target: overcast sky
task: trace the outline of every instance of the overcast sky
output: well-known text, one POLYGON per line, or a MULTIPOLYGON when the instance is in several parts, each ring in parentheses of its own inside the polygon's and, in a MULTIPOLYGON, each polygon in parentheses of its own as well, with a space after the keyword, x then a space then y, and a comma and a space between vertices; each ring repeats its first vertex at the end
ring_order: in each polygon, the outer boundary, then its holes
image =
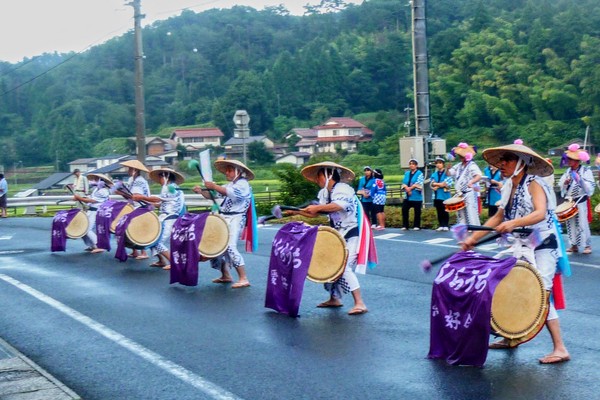
MULTIPOLYGON (((130 0, 0 0, 0 61, 19 62, 25 57, 32 57, 47 52, 55 52, 82 51, 91 46, 103 43, 112 37, 120 35, 133 28, 133 7, 125 5, 130 0)), ((234 5, 248 5, 260 11, 267 6, 282 4, 293 14, 302 15, 304 11, 302 7, 307 3, 318 4, 319 0, 163 0, 141 0, 142 13, 146 14, 143 25, 181 14, 183 8, 198 12, 214 8, 230 8, 234 5)), ((347 0, 346 3, 360 3, 360 0, 347 0)))

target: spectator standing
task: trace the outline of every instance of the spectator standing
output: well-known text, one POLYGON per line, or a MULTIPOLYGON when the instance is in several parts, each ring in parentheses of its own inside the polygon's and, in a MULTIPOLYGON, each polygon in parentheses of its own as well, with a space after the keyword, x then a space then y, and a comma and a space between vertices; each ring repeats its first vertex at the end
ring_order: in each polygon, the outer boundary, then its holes
POLYGON ((370 219, 373 227, 375 227, 377 222, 376 219, 376 214, 372 212, 373 206, 373 199, 371 196, 371 189, 375 180, 373 174, 373 169, 369 166, 365 166, 363 170, 364 174, 359 180, 357 194, 360 195, 361 204, 365 213, 370 219))
POLYGON ((0 173, 0 200, 1 218, 5 218, 7 217, 7 213, 6 208, 7 208, 8 186, 7 182, 4 176, 4 174, 0 173))
POLYGON ((409 162, 409 171, 404 175, 402 188, 406 193, 406 198, 402 205, 403 226, 400 230, 407 230, 409 227, 409 213, 411 208, 414 208, 414 225, 413 230, 420 231, 421 219, 421 212, 423 200, 422 193, 423 183, 424 179, 423 174, 418 168, 418 161, 412 158, 409 162))
POLYGON ((386 185, 383 179, 385 177, 380 169, 375 169, 373 173, 375 179, 371 189, 371 196, 373 200, 373 209, 374 219, 378 222, 374 229, 379 230, 385 229, 385 216, 384 209, 386 201, 387 189, 386 185))

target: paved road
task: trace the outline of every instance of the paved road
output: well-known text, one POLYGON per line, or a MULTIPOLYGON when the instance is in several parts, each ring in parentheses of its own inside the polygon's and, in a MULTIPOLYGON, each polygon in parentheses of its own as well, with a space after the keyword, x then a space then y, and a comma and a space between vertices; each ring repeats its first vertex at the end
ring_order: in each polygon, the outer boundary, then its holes
POLYGON ((119 262, 110 254, 93 255, 83 252, 83 241, 69 241, 66 253, 49 253, 50 220, 41 218, 13 218, 0 221, 0 336, 85 399, 197 399, 230 398, 261 399, 359 399, 437 398, 446 399, 560 399, 597 398, 600 390, 600 371, 595 364, 600 360, 598 294, 600 279, 600 238, 594 237, 595 255, 572 257, 573 276, 566 281, 568 309, 561 314, 565 337, 573 359, 562 365, 540 366, 536 359, 549 351, 549 335, 545 332, 515 351, 490 351, 485 368, 448 367, 444 362, 426 360, 429 342, 429 306, 433 276, 420 272, 419 261, 457 250, 449 234, 427 231, 402 233, 393 229, 376 233, 381 265, 367 275, 359 277, 370 313, 356 317, 347 316, 351 298, 343 309, 325 310, 313 307, 327 296, 321 286, 307 281, 299 316, 296 320, 263 308, 270 243, 278 226, 261 228, 259 253, 246 256, 252 288, 237 290, 209 283, 216 273, 202 263, 198 287, 170 286, 168 272, 147 267, 148 261, 119 262))

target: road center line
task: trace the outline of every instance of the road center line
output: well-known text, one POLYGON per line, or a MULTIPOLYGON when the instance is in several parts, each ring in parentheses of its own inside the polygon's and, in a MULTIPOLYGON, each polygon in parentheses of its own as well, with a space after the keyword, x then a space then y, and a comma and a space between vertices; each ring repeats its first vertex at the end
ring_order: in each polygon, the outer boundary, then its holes
POLYGON ((0 279, 8 283, 66 315, 133 353, 168 373, 200 390, 209 396, 214 399, 240 399, 240 398, 200 376, 148 349, 134 341, 111 329, 83 314, 48 296, 41 292, 5 274, 0 274, 0 279))

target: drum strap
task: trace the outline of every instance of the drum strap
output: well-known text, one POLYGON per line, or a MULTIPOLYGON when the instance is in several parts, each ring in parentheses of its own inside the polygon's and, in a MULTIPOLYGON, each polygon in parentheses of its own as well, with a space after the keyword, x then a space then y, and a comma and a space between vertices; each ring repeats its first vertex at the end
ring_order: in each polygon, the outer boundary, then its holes
POLYGON ((97 207, 89 207, 89 210, 92 211, 97 211, 98 210, 97 207))
POLYGON ((347 242, 350 238, 359 236, 359 232, 358 227, 355 227, 351 229, 344 235, 344 238, 347 242))
POLYGON ((556 249, 558 248, 558 244, 557 239, 555 234, 553 233, 543 240, 541 244, 537 246, 534 250, 535 251, 546 249, 556 249))
POLYGON ((245 213, 243 212, 225 212, 221 211, 220 214, 227 215, 240 215, 245 213))

